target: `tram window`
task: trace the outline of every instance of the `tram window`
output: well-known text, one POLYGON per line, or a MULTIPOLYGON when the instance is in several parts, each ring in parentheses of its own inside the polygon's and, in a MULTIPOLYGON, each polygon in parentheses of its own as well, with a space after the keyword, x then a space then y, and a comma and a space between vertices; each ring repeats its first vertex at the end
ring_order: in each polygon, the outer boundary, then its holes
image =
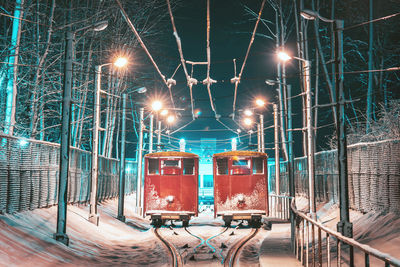
POLYGON ((193 175, 194 173, 194 159, 183 159, 183 174, 186 175, 193 175))
POLYGON ((253 174, 262 174, 264 173, 264 169, 263 158, 253 158, 253 174))
POLYGON ((217 167, 217 174, 220 175, 227 175, 228 173, 228 159, 226 158, 222 158, 224 159, 216 159, 217 167))
POLYGON ((159 174, 159 160, 157 159, 149 159, 148 162, 148 173, 151 174, 159 174))
POLYGON ((249 161, 245 159, 240 159, 236 160, 232 160, 232 165, 235 166, 248 166, 249 168, 249 161))
POLYGON ((162 167, 180 167, 179 160, 164 160, 163 159, 162 164, 163 162, 162 167))

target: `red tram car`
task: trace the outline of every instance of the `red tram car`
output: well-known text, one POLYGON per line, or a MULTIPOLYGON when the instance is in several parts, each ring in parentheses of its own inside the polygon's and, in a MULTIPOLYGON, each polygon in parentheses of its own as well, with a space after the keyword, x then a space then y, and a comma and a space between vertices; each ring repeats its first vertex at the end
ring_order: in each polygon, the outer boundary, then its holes
POLYGON ((182 221, 184 227, 188 226, 190 218, 198 215, 198 179, 199 159, 197 155, 191 153, 170 151, 172 152, 158 152, 145 155, 145 159, 144 203, 144 213, 151 216, 152 224, 156 226, 161 226, 167 220, 177 220, 182 221))
POLYGON ((230 226, 232 220, 245 220, 254 227, 259 227, 261 224, 261 219, 262 215, 267 215, 268 211, 268 188, 267 184, 268 180, 267 167, 267 154, 259 152, 247 151, 233 151, 213 154, 214 190, 214 216, 222 216, 226 226, 230 226))

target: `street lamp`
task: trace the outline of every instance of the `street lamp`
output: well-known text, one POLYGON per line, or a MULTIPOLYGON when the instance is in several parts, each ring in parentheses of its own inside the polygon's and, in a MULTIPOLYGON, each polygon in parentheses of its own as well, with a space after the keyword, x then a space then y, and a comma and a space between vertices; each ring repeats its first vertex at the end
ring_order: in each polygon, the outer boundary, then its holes
MULTIPOLYGON (((348 185, 347 149, 346 128, 345 121, 344 104, 345 98, 344 100, 343 79, 344 81, 343 72, 343 35, 344 21, 337 19, 330 19, 320 16, 319 13, 311 10, 302 10, 301 15, 304 19, 311 20, 319 19, 325 22, 333 23, 334 33, 335 31, 334 40, 335 76, 336 106, 336 115, 337 119, 336 121, 337 143, 338 141, 337 150, 340 198, 340 220, 337 226, 338 231, 342 233, 345 236, 352 237, 353 233, 352 224, 350 221, 349 212, 348 185)), ((350 260, 352 264, 353 261, 353 254, 351 251, 350 260)))
POLYGON ((127 60, 124 58, 119 58, 113 63, 107 63, 100 65, 95 65, 95 80, 94 103, 93 123, 92 136, 92 157, 91 180, 91 188, 89 206, 90 206, 89 221, 98 226, 99 220, 99 216, 97 212, 97 201, 98 167, 98 155, 99 141, 100 119, 100 107, 101 103, 100 98, 101 93, 106 93, 101 90, 101 71, 102 67, 114 64, 116 66, 120 68, 127 64, 127 60))
POLYGON ((256 101, 255 102, 258 107, 264 107, 265 105, 265 101, 262 99, 256 99, 256 101))
POLYGON ((175 118, 176 119, 174 115, 171 115, 167 117, 167 123, 171 124, 175 122, 175 118))
POLYGON ((53 236, 56 240, 68 245, 69 243, 69 238, 66 232, 67 201, 68 178, 69 166, 69 148, 70 144, 71 98, 72 93, 73 55, 74 37, 77 32, 88 29, 95 31, 100 31, 105 29, 108 25, 108 21, 101 21, 91 25, 87 26, 74 31, 66 31, 66 38, 65 55, 64 72, 63 94, 62 109, 62 118, 60 154, 59 181, 57 217, 57 228, 56 232, 53 236))
POLYGON ((162 106, 163 106, 161 101, 157 100, 155 100, 152 104, 151 106, 153 111, 159 112, 157 111, 161 110, 162 106))
POLYGON ((249 109, 245 109, 244 111, 244 115, 247 116, 252 116, 253 115, 253 111, 249 109))
MULTIPOLYGON (((296 59, 301 61, 303 66, 304 72, 304 79, 306 91, 306 103, 307 125, 307 153, 308 165, 309 187, 309 193, 310 195, 309 206, 311 216, 314 218, 316 209, 315 200, 314 185, 315 181, 314 156, 314 132, 312 126, 312 101, 311 92, 310 69, 310 61, 302 58, 291 56, 283 51, 279 51, 277 54, 279 59, 283 61, 287 61, 291 59, 296 59)), ((267 80, 266 83, 270 82, 270 80, 267 80)))

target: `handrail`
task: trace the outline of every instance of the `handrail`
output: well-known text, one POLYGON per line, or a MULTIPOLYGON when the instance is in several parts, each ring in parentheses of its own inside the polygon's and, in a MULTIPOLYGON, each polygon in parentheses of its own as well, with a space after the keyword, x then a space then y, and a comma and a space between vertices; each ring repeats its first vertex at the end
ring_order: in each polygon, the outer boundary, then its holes
POLYGON ((325 226, 311 218, 302 212, 298 211, 295 206, 295 199, 294 197, 291 203, 291 208, 294 213, 302 218, 307 221, 318 227, 329 234, 335 237, 341 241, 359 249, 365 253, 373 256, 385 262, 397 267, 400 267, 400 260, 390 255, 391 254, 384 253, 367 245, 362 244, 351 238, 344 236, 340 233, 333 230, 325 226))

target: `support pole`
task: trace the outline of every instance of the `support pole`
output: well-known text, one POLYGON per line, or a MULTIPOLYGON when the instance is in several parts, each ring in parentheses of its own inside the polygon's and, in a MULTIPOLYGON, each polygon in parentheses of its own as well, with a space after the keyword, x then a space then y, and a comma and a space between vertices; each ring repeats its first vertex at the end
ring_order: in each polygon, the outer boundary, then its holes
MULTIPOLYGON (((293 164, 294 160, 293 147, 293 141, 292 122, 292 113, 291 90, 291 85, 287 83, 287 94, 288 100, 287 107, 288 105, 287 113, 288 119, 287 117, 288 125, 288 164, 287 168, 289 180, 289 196, 294 198, 295 196, 295 188, 294 173, 293 164)), ((295 226, 296 228, 295 221, 295 215, 291 208, 290 211, 291 233, 291 240, 292 248, 294 251, 295 247, 295 226)))
POLYGON ((62 103, 62 120, 61 137, 60 156, 59 179, 58 197, 57 218, 57 228, 56 232, 53 236, 56 240, 68 245, 69 243, 69 238, 66 233, 67 207, 68 176, 69 168, 69 157, 70 135, 71 105, 72 83, 72 55, 74 34, 69 31, 66 34, 65 60, 64 71, 63 98, 62 103))
POLYGON ((280 194, 280 166, 279 147, 279 128, 278 123, 279 117, 278 106, 277 104, 273 104, 274 116, 274 123, 275 151, 275 194, 278 195, 280 194))
MULTIPOLYGON (((348 181, 347 150, 347 143, 345 121, 344 103, 343 80, 343 31, 344 24, 343 20, 334 20, 335 38, 335 87, 337 98, 336 108, 337 114, 337 123, 336 127, 338 144, 338 165, 339 181, 340 203, 340 220, 337 225, 337 228, 339 232, 348 237, 352 237, 353 233, 352 224, 349 217, 348 181)), ((353 263, 353 253, 350 254, 350 263, 353 263)))
POLYGON ((261 132, 260 128, 261 128, 259 123, 257 123, 257 151, 260 152, 261 150, 261 136, 260 132, 261 132))
POLYGON ((260 152, 264 153, 265 151, 264 130, 264 116, 261 114, 259 115, 260 119, 260 127, 261 143, 261 148, 260 152))
POLYGON ((314 163, 314 142, 313 140, 314 132, 312 124, 312 97, 311 92, 310 69, 310 61, 306 60, 303 60, 304 77, 306 92, 306 103, 307 125, 307 156, 308 166, 309 188, 309 211, 312 217, 315 218, 315 213, 316 209, 315 200, 314 183, 315 179, 314 172, 315 168, 314 163))
POLYGON ((92 157, 91 180, 90 205, 89 221, 98 226, 99 220, 99 216, 97 212, 97 194, 98 172, 98 161, 99 139, 100 115, 100 107, 101 101, 100 103, 101 85, 101 65, 97 65, 95 68, 95 84, 94 107, 92 137, 93 138, 92 143, 92 157))
POLYGON ((159 120, 158 123, 157 138, 157 151, 161 151, 161 120, 159 120))
POLYGON ((118 214, 117 218, 124 223, 126 219, 124 215, 124 207, 125 185, 125 154, 126 132, 126 101, 127 95, 123 93, 122 98, 122 117, 121 138, 121 146, 120 167, 119 188, 118 214))
POLYGON ((152 114, 150 114, 150 123, 149 140, 149 153, 152 153, 153 151, 153 129, 154 115, 152 114))
POLYGON ((139 138, 139 148, 137 162, 137 181, 136 200, 137 214, 141 216, 142 214, 142 164, 142 160, 143 140, 143 133, 144 123, 143 125, 144 117, 144 108, 140 108, 140 113, 139 138))

